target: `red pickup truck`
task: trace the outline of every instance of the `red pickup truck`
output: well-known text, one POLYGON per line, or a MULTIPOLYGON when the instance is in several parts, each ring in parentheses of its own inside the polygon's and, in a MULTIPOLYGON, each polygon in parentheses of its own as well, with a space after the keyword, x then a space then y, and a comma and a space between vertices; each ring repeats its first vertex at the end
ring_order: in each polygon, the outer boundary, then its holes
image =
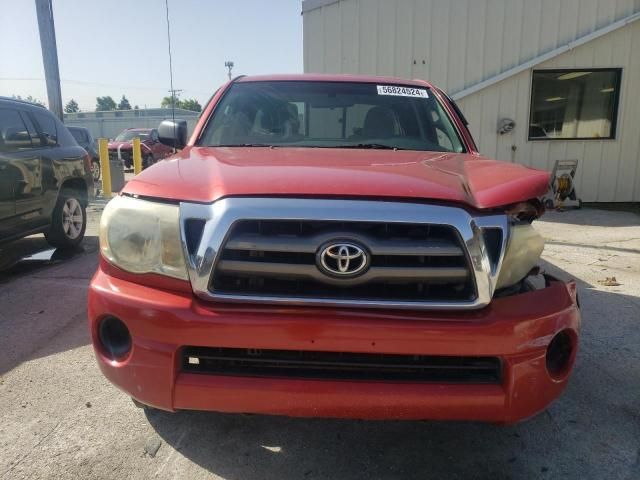
POLYGON ((101 371, 138 404, 170 411, 186 409, 324 417, 477 420, 509 424, 543 411, 565 388, 576 356, 580 318, 576 285, 541 273, 537 266, 544 242, 531 225, 544 211, 539 199, 548 188, 549 173, 481 157, 457 106, 440 90, 427 82, 365 76, 291 75, 240 77, 221 87, 209 103, 189 140, 184 122, 165 121, 159 128, 160 142, 182 150, 169 161, 156 164, 133 179, 105 208, 100 225, 100 264, 89 290, 89 326, 101 371))
POLYGON ((133 149, 132 142, 135 137, 139 138, 141 143, 141 155, 143 168, 146 168, 157 161, 167 157, 174 152, 172 148, 160 142, 157 129, 143 128, 129 128, 118 134, 114 140, 108 143, 108 149, 110 158, 119 158, 124 164, 125 168, 133 168, 133 149))

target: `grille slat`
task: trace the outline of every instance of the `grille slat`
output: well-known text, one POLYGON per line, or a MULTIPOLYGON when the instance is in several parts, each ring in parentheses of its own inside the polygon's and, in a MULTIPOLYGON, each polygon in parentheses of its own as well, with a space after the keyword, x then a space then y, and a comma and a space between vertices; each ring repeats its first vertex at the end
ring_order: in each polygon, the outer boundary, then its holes
POLYGON ((337 285, 356 285, 373 281, 392 280, 425 280, 443 283, 464 280, 468 277, 469 273, 466 268, 426 267, 372 267, 359 277, 348 279, 336 279, 328 278, 318 270, 314 264, 280 263, 222 260, 217 267, 220 272, 227 274, 259 275, 269 277, 302 277, 337 285))
POLYGON ((209 289, 214 293, 238 295, 256 295, 308 299, 320 298, 377 301, 472 301, 476 295, 474 282, 463 245, 455 229, 449 225, 319 221, 315 220, 294 221, 290 220, 242 220, 235 223, 228 234, 214 269, 209 289), (327 274, 319 268, 317 256, 325 244, 337 241, 353 242, 363 246, 371 262, 361 274, 341 277, 327 274))
POLYGON ((501 360, 497 357, 465 357, 333 352, 324 352, 206 347, 185 347, 182 353, 182 370, 186 372, 219 375, 347 380, 370 380, 408 382, 435 382, 481 384, 490 383, 497 384, 501 382, 501 360), (193 359, 197 359, 197 363, 192 363, 193 359))
POLYGON ((315 253, 318 246, 334 238, 351 238, 359 241, 367 246, 372 255, 404 255, 427 256, 463 256, 464 252, 460 247, 449 241, 439 240, 411 241, 393 240, 393 239, 382 241, 364 237, 348 232, 337 232, 311 237, 302 237, 294 236, 242 234, 230 239, 224 247, 229 250, 240 250, 259 251, 315 253))

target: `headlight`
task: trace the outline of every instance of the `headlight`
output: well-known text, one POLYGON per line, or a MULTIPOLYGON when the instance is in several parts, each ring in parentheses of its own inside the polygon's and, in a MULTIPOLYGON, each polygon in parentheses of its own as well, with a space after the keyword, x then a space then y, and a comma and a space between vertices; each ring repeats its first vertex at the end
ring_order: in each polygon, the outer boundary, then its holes
POLYGON ((538 262, 544 247, 544 240, 530 224, 519 224, 511 227, 510 234, 505 254, 497 282, 496 288, 498 289, 512 285, 523 279, 531 269, 535 267, 538 262))
POLYGON ((123 270, 134 273, 154 273, 187 280, 186 264, 180 241, 179 216, 179 206, 141 200, 119 195, 108 203, 102 215, 100 227, 100 246, 102 254, 107 260, 123 270))

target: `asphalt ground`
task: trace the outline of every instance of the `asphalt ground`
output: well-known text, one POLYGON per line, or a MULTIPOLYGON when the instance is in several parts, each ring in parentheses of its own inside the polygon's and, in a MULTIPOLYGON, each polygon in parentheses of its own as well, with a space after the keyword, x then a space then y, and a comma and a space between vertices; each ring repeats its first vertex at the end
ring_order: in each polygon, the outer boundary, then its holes
POLYGON ((206 479, 352 479, 413 478, 531 479, 535 478, 640 479, 640 217, 634 213, 588 209, 548 214, 537 226, 547 239, 543 265, 548 272, 578 280, 583 319, 580 349, 575 369, 565 394, 543 413, 523 423, 507 426, 472 423, 326 420, 191 412, 168 413, 136 409, 128 397, 102 377, 94 358, 86 323, 86 287, 97 266, 97 224, 103 206, 97 203, 89 208, 90 223, 83 246, 72 254, 51 251, 39 235, 1 247, 0 258, 0 478, 206 479), (617 282, 604 282, 614 276, 617 282))

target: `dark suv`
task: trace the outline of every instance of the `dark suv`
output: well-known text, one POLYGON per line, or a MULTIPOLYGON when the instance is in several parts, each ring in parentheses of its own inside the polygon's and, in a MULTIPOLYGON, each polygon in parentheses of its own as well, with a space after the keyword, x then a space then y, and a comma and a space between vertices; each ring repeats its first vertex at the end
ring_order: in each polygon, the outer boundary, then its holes
POLYGON ((79 146, 67 129, 56 117, 43 107, 26 102, 0 97, 0 243, 43 231, 48 242, 55 247, 67 248, 76 246, 82 241, 86 227, 86 207, 93 192, 93 181, 91 171, 91 159, 85 150, 79 146))
POLYGON ((91 165, 92 173, 94 181, 98 181, 100 178, 100 165, 98 149, 96 140, 93 137, 89 129, 84 127, 72 126, 67 127, 67 128, 79 145, 85 149, 91 158, 92 163, 91 165))

